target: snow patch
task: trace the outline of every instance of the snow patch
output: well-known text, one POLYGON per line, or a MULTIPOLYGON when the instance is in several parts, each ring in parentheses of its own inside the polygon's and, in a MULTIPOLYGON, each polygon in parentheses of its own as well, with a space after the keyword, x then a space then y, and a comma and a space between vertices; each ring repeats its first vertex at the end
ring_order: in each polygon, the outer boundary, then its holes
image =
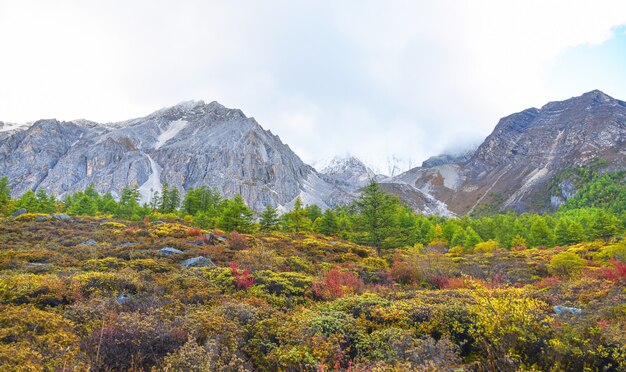
POLYGON ((0 132, 6 132, 16 130, 25 129, 31 125, 33 123, 23 123, 19 124, 15 123, 6 123, 0 122, 0 132))
POLYGON ((157 192, 162 193, 162 185, 160 179, 160 168, 158 164, 154 161, 150 155, 143 153, 149 160, 151 169, 151 173, 147 181, 139 187, 140 196, 140 204, 149 203, 153 196, 157 192))
POLYGON ((187 121, 181 119, 171 122, 169 128, 163 132, 158 136, 157 141, 155 145, 155 149, 159 149, 168 141, 173 138, 184 128, 188 125, 187 121))

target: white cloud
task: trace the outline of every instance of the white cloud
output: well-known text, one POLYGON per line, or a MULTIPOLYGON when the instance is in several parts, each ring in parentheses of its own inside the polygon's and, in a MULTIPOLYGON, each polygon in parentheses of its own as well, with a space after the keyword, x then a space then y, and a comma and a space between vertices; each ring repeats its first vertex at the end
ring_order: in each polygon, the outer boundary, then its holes
MULTIPOLYGON (((99 121, 113 121, 144 115, 156 109, 190 99, 217 100, 228 106, 240 108, 277 134, 307 161, 348 152, 364 158, 384 170, 388 156, 397 155, 417 162, 440 151, 487 136, 501 116, 552 100, 580 94, 545 78, 546 69, 566 51, 579 46, 602 44, 611 38, 615 27, 626 23, 626 3, 622 1, 351 1, 270 1, 266 2, 146 1, 81 2, 77 1, 0 1, 0 120, 23 122, 51 116, 66 120, 83 117, 99 121)), ((626 97, 626 89, 611 93, 626 97)), ((569 69, 573 80, 577 70, 569 69)))

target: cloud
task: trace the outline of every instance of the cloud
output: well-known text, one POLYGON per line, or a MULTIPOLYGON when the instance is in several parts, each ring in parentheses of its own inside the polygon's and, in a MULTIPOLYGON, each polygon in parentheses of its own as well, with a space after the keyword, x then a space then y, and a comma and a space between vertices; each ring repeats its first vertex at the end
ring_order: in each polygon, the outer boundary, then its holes
MULTIPOLYGON (((82 117, 100 121, 115 121, 144 115, 156 109, 190 99, 216 100, 230 107, 240 108, 280 137, 308 162, 338 154, 352 153, 383 169, 393 155, 418 163, 432 154, 482 139, 491 131, 499 118, 513 112, 582 93, 563 81, 574 80, 583 70, 588 84, 607 82, 588 68, 572 64, 572 50, 584 51, 575 58, 583 59, 614 38, 616 27, 626 24, 626 4, 622 1, 386 1, 268 1, 264 2, 148 1, 123 2, 36 1, 0 2, 0 120, 22 122, 52 116, 67 120, 82 117), (553 66, 561 66, 558 75, 553 66)), ((621 63, 611 64, 612 73, 623 77, 623 54, 621 63)), ((626 98, 626 88, 620 87, 610 93, 626 98)))

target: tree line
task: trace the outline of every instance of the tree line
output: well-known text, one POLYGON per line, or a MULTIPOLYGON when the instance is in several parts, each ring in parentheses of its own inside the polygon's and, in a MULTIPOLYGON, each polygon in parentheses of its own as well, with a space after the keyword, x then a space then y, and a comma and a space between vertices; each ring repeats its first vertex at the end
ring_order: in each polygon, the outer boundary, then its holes
POLYGON ((626 224, 624 209, 612 203, 610 209, 595 204, 590 207, 572 202, 553 214, 517 213, 496 214, 491 216, 450 218, 420 215, 402 203, 400 199, 383 191, 375 181, 363 189, 359 197, 350 204, 325 210, 316 205, 305 205, 301 198, 297 196, 290 210, 280 211, 268 204, 264 210, 258 213, 249 208, 242 197, 224 198, 214 189, 204 186, 188 189, 183 198, 179 189, 165 184, 162 193, 155 195, 149 203, 140 206, 140 194, 136 186, 125 188, 117 200, 110 192, 101 195, 91 184, 87 189, 70 194, 59 200, 42 190, 35 192, 29 190, 18 198, 12 200, 6 176, 0 180, 0 213, 9 214, 23 207, 30 213, 49 213, 62 212, 71 215, 95 216, 104 215, 122 219, 137 220, 144 218, 184 218, 197 227, 245 233, 279 231, 294 233, 307 231, 340 238, 375 247, 379 256, 387 248, 426 246, 470 252, 476 249, 489 250, 500 248, 507 249, 525 247, 568 245, 598 239, 608 239, 622 232, 626 224))

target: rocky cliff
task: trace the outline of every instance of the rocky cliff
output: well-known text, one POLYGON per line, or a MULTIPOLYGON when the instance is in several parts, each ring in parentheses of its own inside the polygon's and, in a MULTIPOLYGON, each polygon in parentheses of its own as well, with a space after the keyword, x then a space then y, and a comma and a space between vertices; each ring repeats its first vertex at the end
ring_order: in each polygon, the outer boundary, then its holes
MULTIPOLYGON (((596 90, 564 101, 548 103, 540 109, 531 108, 501 119, 493 131, 467 161, 440 163, 433 166, 415 168, 394 178, 394 182, 409 184, 432 195, 447 205, 449 209, 458 214, 488 211, 516 210, 521 211, 538 211, 551 209, 554 205, 548 187, 551 179, 562 170, 575 165, 585 165, 597 159, 605 159, 608 169, 626 168, 626 103, 596 90)), ((571 190, 566 190, 565 196, 571 194, 571 190)))
POLYGON ((287 208, 299 194, 307 204, 317 204, 324 207, 343 202, 350 196, 322 179, 313 168, 303 163, 297 155, 275 135, 265 130, 252 118, 246 117, 240 110, 228 109, 216 102, 206 104, 200 101, 184 103, 158 111, 145 117, 118 123, 100 124, 83 120, 68 122, 53 120, 41 120, 31 125, 0 132, 0 174, 8 176, 13 192, 18 195, 30 189, 34 190, 43 189, 59 197, 86 187, 92 182, 101 193, 111 191, 116 197, 125 186, 138 185, 144 203, 166 182, 182 190, 203 185, 214 187, 228 198, 240 193, 252 208, 261 209, 267 204, 287 208))

